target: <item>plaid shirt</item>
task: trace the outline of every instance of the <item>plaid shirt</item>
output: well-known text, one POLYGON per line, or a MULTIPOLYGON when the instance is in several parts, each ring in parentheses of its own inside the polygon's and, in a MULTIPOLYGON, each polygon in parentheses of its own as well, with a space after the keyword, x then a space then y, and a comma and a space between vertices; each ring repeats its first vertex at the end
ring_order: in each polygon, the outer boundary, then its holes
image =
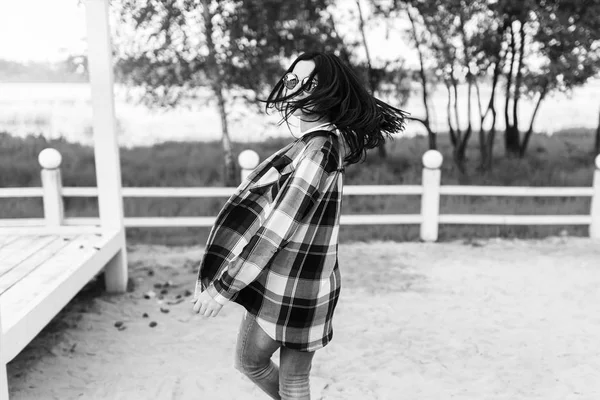
POLYGON ((343 155, 339 148, 341 140, 333 131, 317 130, 305 134, 266 159, 252 171, 228 200, 218 215, 209 235, 204 255, 199 267, 196 296, 204 289, 221 305, 231 300, 241 305, 250 313, 257 317, 257 321, 267 334, 287 347, 303 351, 313 351, 326 346, 333 336, 332 317, 340 292, 340 275, 338 265, 338 237, 343 185, 343 155))

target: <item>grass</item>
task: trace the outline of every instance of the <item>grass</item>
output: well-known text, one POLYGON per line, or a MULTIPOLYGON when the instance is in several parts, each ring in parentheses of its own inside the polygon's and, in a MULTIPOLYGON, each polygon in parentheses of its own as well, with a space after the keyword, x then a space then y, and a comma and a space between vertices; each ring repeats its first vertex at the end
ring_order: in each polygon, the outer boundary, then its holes
MULTIPOLYGON (((534 135, 526 159, 508 159, 502 153, 502 144, 498 138, 493 170, 485 174, 473 173, 461 177, 450 161, 451 148, 445 135, 440 136, 440 150, 445 158, 442 173, 442 184, 496 185, 507 186, 591 186, 593 173, 593 158, 590 151, 593 141, 592 130, 567 130, 551 136, 534 135)), ((223 186, 222 153, 219 142, 168 142, 152 146, 121 149, 122 175, 123 185, 130 187, 160 186, 173 187, 223 186)), ((95 174, 93 148, 60 140, 47 140, 40 136, 16 138, 5 133, 0 135, 0 187, 31 187, 40 185, 39 168, 36 157, 43 148, 54 147, 63 155, 62 173, 64 186, 95 186, 95 174)), ((537 215, 590 214, 590 198, 530 197, 442 196, 440 213, 537 215)), ((347 169, 345 185, 382 184, 421 184, 421 156, 427 149, 426 137, 396 139, 387 145, 389 159, 381 160, 373 150, 365 163, 354 165, 347 169)), ((166 199, 124 199, 125 215, 129 217, 154 216, 215 216, 226 199, 166 199)), ((536 238, 559 234, 563 229, 576 236, 587 236, 587 226, 505 226, 441 225, 440 240, 467 239, 485 237, 536 238)), ((343 214, 377 213, 420 213, 420 196, 345 196, 343 214)), ((127 234, 130 241, 176 245, 205 243, 209 228, 129 228, 127 234)), ((341 226, 340 241, 375 240, 413 241, 419 238, 418 226, 406 225, 382 226, 341 226)), ((43 215, 41 199, 0 199, 0 218, 39 217, 43 215)), ((95 199, 66 198, 65 203, 67 216, 97 216, 97 205, 95 199)), ((273 139, 263 142, 234 144, 235 154, 247 148, 256 150, 263 159, 289 142, 289 139, 273 139)), ((468 152, 468 171, 476 171, 478 156, 475 138, 468 152)))

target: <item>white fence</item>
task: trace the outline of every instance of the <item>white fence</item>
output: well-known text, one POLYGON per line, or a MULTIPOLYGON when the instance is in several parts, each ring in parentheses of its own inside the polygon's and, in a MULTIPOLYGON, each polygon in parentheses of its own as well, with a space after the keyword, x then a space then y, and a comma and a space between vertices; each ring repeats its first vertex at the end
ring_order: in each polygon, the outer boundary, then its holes
MULTIPOLYGON (((442 154, 434 150, 424 153, 422 185, 345 185, 343 195, 421 195, 421 213, 417 214, 341 215, 341 225, 420 224, 420 236, 423 241, 437 241, 439 224, 520 225, 588 225, 590 238, 600 239, 600 155, 596 157, 592 187, 515 187, 440 185, 441 176, 442 154), (494 215, 472 214, 439 214, 440 195, 487 196, 591 197, 591 213, 584 215, 494 215)), ((62 187, 60 170, 61 156, 55 149, 45 149, 40 153, 39 160, 42 167, 42 187, 30 188, 0 188, 0 198, 42 197, 44 204, 44 218, 0 219, 0 228, 11 227, 37 227, 63 225, 80 227, 100 224, 99 218, 64 218, 63 197, 98 197, 98 190, 94 187, 62 187)), ((235 187, 192 188, 148 187, 144 188, 124 187, 121 195, 128 198, 227 197, 234 193, 235 187)), ((125 227, 211 227, 217 217, 126 217, 124 221, 125 227)), ((247 150, 241 153, 239 158, 243 177, 259 163, 256 153, 247 150)))

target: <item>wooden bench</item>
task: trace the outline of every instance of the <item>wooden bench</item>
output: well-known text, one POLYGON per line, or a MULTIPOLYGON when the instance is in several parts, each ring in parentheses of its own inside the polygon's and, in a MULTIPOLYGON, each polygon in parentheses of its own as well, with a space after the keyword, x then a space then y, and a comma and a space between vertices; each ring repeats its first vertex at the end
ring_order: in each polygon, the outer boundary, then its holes
POLYGON ((60 169, 61 157, 57 150, 47 149, 40 154, 39 160, 42 167, 42 188, 0 188, 0 198, 43 197, 44 214, 42 219, 0 219, 0 400, 7 400, 9 395, 6 371, 6 364, 18 354, 94 275, 104 269, 107 292, 122 293, 127 289, 127 264, 119 153, 114 105, 112 47, 109 20, 109 0, 84 0, 88 48, 87 52, 91 94, 93 136, 96 179, 96 188, 62 188, 60 169), (92 222, 85 218, 64 218, 63 196, 97 197, 99 214, 92 222))
POLYGON ((73 297, 122 250, 123 230, 102 230, 96 227, 62 227, 58 229, 20 229, 0 228, 0 365, 1 399, 8 399, 6 364, 14 358, 58 313, 73 297))

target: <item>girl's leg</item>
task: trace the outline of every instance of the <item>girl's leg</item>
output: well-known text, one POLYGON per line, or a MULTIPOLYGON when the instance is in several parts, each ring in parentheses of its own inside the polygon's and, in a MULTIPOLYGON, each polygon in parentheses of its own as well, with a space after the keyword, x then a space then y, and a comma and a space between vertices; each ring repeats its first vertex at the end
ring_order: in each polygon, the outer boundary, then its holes
POLYGON ((268 336, 257 323, 254 316, 246 312, 241 324, 237 340, 235 360, 234 364, 236 368, 244 374, 273 399, 281 399, 279 392, 279 372, 278 368, 271 360, 273 353, 279 348, 280 344, 268 336))
POLYGON ((280 374, 279 379, 281 400, 310 400, 310 391, 309 378, 314 352, 306 352, 290 349, 282 346, 280 350, 280 374))

